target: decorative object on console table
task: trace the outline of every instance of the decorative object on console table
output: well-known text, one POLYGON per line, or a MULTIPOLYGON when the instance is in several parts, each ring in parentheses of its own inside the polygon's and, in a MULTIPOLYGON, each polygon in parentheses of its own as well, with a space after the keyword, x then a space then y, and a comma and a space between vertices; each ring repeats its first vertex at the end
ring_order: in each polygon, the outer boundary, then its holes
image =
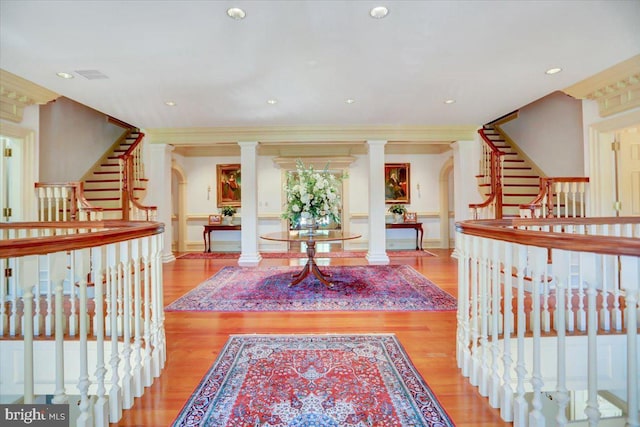
POLYGON ((388 211, 393 214, 394 219, 393 220, 394 223, 399 223, 403 222, 403 218, 407 211, 404 205, 396 204, 394 204, 389 207, 388 211))
POLYGON ((384 173, 385 179, 385 202, 388 204, 395 204, 399 203, 410 204, 410 163, 385 163, 385 169, 384 173))
POLYGON ((219 164, 217 167, 217 206, 220 207, 226 206, 241 207, 241 177, 240 164, 219 164))
POLYGON ((209 215, 208 224, 211 225, 220 225, 222 222, 222 216, 218 214, 211 214, 213 215, 209 215))
POLYGON ((323 171, 315 171, 312 165, 307 167, 299 159, 296 163, 296 171, 287 171, 287 178, 284 188, 286 200, 284 213, 281 218, 288 219, 293 228, 303 225, 302 220, 307 224, 316 225, 319 219, 326 218, 335 223, 340 224, 341 220, 340 215, 341 202, 339 185, 344 176, 339 177, 328 171, 328 164, 323 171))
POLYGON ((404 222, 410 223, 414 223, 417 222, 417 213, 415 212, 408 212, 408 211, 404 213, 404 222))
POLYGON ((227 225, 231 224, 233 220, 233 217, 237 211, 234 207, 230 206, 223 206, 221 210, 221 212, 223 219, 223 223, 227 225))

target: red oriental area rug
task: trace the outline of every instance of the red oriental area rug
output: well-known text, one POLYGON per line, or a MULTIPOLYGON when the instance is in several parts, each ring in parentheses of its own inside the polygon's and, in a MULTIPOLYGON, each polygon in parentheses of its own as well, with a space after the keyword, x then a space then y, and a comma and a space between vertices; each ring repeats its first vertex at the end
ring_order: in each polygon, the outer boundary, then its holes
POLYGON ((214 364, 206 374, 174 422, 173 427, 190 426, 291 426, 295 427, 310 426, 336 427, 341 426, 414 426, 445 427, 454 425, 393 334, 373 334, 367 335, 232 335, 214 364))
MULTIPOLYGON (((176 259, 236 259, 240 257, 240 252, 213 252, 209 253, 195 252, 191 252, 177 256, 176 259)), ((316 253, 316 258, 361 258, 366 257, 367 251, 335 251, 333 252, 320 252, 316 253)), ((424 250, 396 250, 387 252, 388 257, 426 257, 437 256, 432 253, 424 250)), ((261 252, 260 255, 264 258, 281 258, 285 259, 298 258, 307 258, 306 253, 300 252, 261 252)))
POLYGON ((456 299, 441 289, 410 266, 404 265, 371 265, 367 266, 324 266, 319 268, 325 273, 330 274, 333 286, 330 290, 311 275, 295 286, 289 287, 293 275, 304 267, 248 267, 228 266, 223 268, 210 278, 166 307, 166 311, 337 311, 361 310, 382 311, 434 311, 457 310, 456 299))

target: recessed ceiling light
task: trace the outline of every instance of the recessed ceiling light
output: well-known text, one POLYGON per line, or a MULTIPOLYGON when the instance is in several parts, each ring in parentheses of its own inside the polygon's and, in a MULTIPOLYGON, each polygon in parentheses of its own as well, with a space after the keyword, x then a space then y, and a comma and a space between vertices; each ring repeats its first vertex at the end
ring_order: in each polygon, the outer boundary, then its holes
POLYGON ((246 14, 244 10, 240 8, 232 7, 227 10, 227 15, 231 18, 237 20, 241 20, 245 18, 246 14))
POLYGON ((55 74, 57 75, 57 76, 64 79, 70 79, 75 77, 70 73, 64 72, 59 72, 55 74))
POLYGON ((562 68, 551 68, 545 71, 546 74, 551 75, 558 73, 562 71, 562 68))
POLYGON ((165 105, 170 106, 172 107, 178 105, 173 101, 167 101, 166 100, 165 105))
POLYGON ((446 104, 452 104, 456 102, 454 99, 448 99, 443 102, 446 104))
POLYGON ((372 18, 379 19, 386 17, 388 13, 389 12, 387 8, 383 6, 377 6, 379 7, 375 7, 370 10, 370 15, 372 18))
POLYGON ((350 104, 352 104, 356 102, 354 101, 356 100, 349 98, 345 100, 345 103, 350 104))
POLYGON ((278 101, 275 99, 268 99, 267 102, 268 104, 273 105, 277 104, 278 101))

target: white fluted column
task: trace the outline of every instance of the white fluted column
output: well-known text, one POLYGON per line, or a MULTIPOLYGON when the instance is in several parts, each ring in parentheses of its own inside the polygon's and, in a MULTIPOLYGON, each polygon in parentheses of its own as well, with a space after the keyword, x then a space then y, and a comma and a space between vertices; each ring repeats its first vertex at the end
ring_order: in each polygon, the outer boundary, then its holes
POLYGON ((370 264, 389 264, 389 258, 386 251, 385 204, 384 154, 384 149, 387 141, 381 140, 373 140, 367 141, 368 147, 369 169, 369 228, 368 232, 369 248, 366 258, 370 264))
POLYGON ((257 266, 261 259, 261 256, 258 251, 258 225, 257 217, 258 213, 257 180, 257 150, 258 142, 253 141, 249 142, 237 142, 241 150, 241 169, 242 179, 241 183, 242 187, 241 194, 242 219, 241 242, 241 254, 238 261, 238 265, 243 266, 257 266))
POLYGON ((164 240, 162 259, 163 263, 175 261, 175 257, 171 250, 172 246, 172 228, 171 215, 172 211, 171 198, 171 178, 172 174, 171 167, 171 153, 175 148, 169 144, 151 143, 146 145, 147 154, 145 158, 145 168, 150 184, 147 190, 147 196, 144 201, 144 205, 150 205, 157 206, 157 221, 165 224, 164 234, 163 232, 164 240))
POLYGON ((454 157, 454 186, 455 202, 454 206, 455 210, 455 222, 471 219, 469 204, 478 203, 482 201, 478 188, 476 176, 479 170, 479 165, 480 145, 479 141, 457 141, 451 145, 453 149, 454 157))

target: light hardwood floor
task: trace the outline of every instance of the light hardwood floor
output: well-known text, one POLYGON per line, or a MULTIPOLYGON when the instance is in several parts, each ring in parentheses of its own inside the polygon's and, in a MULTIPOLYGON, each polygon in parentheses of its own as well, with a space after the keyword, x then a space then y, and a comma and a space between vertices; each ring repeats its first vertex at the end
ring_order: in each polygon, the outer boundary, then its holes
MULTIPOLYGON (((277 333, 394 333, 457 427, 488 427, 512 425, 501 421, 497 410, 491 408, 488 403, 459 371, 456 365, 455 354, 456 312, 289 312, 263 313, 257 312, 219 313, 165 312, 168 361, 162 374, 141 398, 137 398, 132 409, 127 411, 118 426, 165 426, 170 425, 212 364, 230 334, 277 333)), ((164 265, 164 304, 169 304, 212 275, 225 265, 238 265, 236 260, 179 259, 164 265)), ((437 257, 391 258, 391 264, 406 264, 412 266, 453 296, 457 296, 457 264, 448 250, 431 250, 437 257)), ((365 258, 328 258, 329 265, 366 265, 365 258)), ((264 259, 260 266, 281 265, 298 265, 298 261, 289 259, 264 259)))

